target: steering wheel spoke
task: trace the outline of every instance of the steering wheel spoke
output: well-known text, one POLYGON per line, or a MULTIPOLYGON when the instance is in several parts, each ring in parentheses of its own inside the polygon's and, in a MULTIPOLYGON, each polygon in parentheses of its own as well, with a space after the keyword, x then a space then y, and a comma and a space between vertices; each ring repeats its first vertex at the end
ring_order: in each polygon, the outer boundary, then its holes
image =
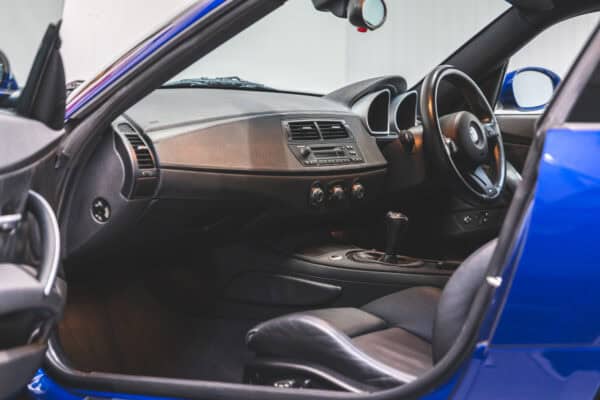
POLYGON ((485 166, 481 165, 477 167, 472 171, 468 174, 469 180, 486 195, 492 197, 496 195, 498 191, 498 189, 486 171, 485 166))
POLYGON ((449 153, 453 156, 458 153, 458 147, 453 139, 448 137, 444 137, 444 144, 446 148, 447 148, 449 153))
POLYGON ((496 122, 489 122, 483 124, 484 130, 487 137, 489 141, 495 141, 500 137, 500 133, 498 125, 496 122))

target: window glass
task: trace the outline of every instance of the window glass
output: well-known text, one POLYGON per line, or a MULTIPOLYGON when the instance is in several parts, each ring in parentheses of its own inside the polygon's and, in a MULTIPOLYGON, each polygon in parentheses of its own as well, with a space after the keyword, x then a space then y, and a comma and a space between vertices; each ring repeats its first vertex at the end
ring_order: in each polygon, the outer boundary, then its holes
POLYGON ((4 104, 3 99, 11 95, 18 95, 19 90, 25 85, 35 57, 44 34, 49 24, 60 20, 62 13, 64 0, 0 0, 0 104, 4 104))
POLYGON ((561 22, 547 29, 513 56, 509 62, 507 78, 512 78, 513 97, 506 95, 508 81, 506 80, 498 107, 498 111, 541 113, 554 91, 556 85, 563 79, 596 26, 600 20, 600 13, 593 13, 572 18, 561 22), (548 85, 549 80, 553 81, 553 87, 548 85), (516 71, 521 71, 521 73, 510 75, 516 71), (513 104, 512 100, 516 100, 513 104))

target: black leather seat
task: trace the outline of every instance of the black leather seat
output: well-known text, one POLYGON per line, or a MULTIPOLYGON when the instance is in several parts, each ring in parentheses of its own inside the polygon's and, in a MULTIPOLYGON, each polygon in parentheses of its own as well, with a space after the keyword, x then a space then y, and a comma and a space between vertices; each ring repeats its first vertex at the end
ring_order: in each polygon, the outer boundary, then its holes
POLYGON ((247 335, 247 346, 256 353, 258 360, 285 360, 299 366, 309 366, 313 370, 328 371, 348 382, 356 383, 368 388, 388 388, 412 381, 427 371, 446 354, 461 331, 478 289, 484 282, 488 265, 497 241, 492 241, 482 247, 465 260, 452 276, 443 291, 432 287, 417 287, 397 292, 374 301, 360 308, 334 308, 296 313, 269 320, 253 328, 247 335))

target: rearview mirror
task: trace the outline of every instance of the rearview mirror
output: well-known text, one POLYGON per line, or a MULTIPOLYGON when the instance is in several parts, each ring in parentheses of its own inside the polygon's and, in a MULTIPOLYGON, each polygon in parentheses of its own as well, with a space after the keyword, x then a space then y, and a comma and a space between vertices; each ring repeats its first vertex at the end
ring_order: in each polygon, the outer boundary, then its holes
POLYGON ((528 67, 508 73, 505 78, 500 96, 500 101, 503 107, 507 109, 515 109, 519 111, 534 111, 543 109, 550 101, 556 88, 560 82, 560 77, 555 73, 547 69, 539 67, 528 67))
POLYGON ((371 30, 375 30, 383 25, 387 16, 387 8, 383 0, 350 0, 348 6, 348 20, 354 25, 361 28, 366 28, 371 30))
POLYGON ((347 18, 351 23, 359 28, 366 30, 374 30, 379 28, 385 23, 387 16, 387 7, 384 0, 312 0, 315 8, 320 11, 327 11, 341 18, 347 18))

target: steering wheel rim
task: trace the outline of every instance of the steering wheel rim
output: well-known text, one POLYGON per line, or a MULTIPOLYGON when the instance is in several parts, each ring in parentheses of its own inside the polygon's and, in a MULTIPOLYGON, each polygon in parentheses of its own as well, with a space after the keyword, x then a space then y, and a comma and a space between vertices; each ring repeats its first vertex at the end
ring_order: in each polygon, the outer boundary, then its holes
POLYGON ((449 173, 460 188, 479 199, 490 201, 498 198, 503 192, 506 176, 506 157, 501 133, 492 108, 480 88, 467 74, 449 65, 441 65, 432 71, 424 80, 421 88, 420 105, 423 122, 423 139, 425 148, 440 171, 449 173), (463 111, 440 117, 438 109, 438 99, 440 83, 446 80, 457 87, 472 111, 463 111))

